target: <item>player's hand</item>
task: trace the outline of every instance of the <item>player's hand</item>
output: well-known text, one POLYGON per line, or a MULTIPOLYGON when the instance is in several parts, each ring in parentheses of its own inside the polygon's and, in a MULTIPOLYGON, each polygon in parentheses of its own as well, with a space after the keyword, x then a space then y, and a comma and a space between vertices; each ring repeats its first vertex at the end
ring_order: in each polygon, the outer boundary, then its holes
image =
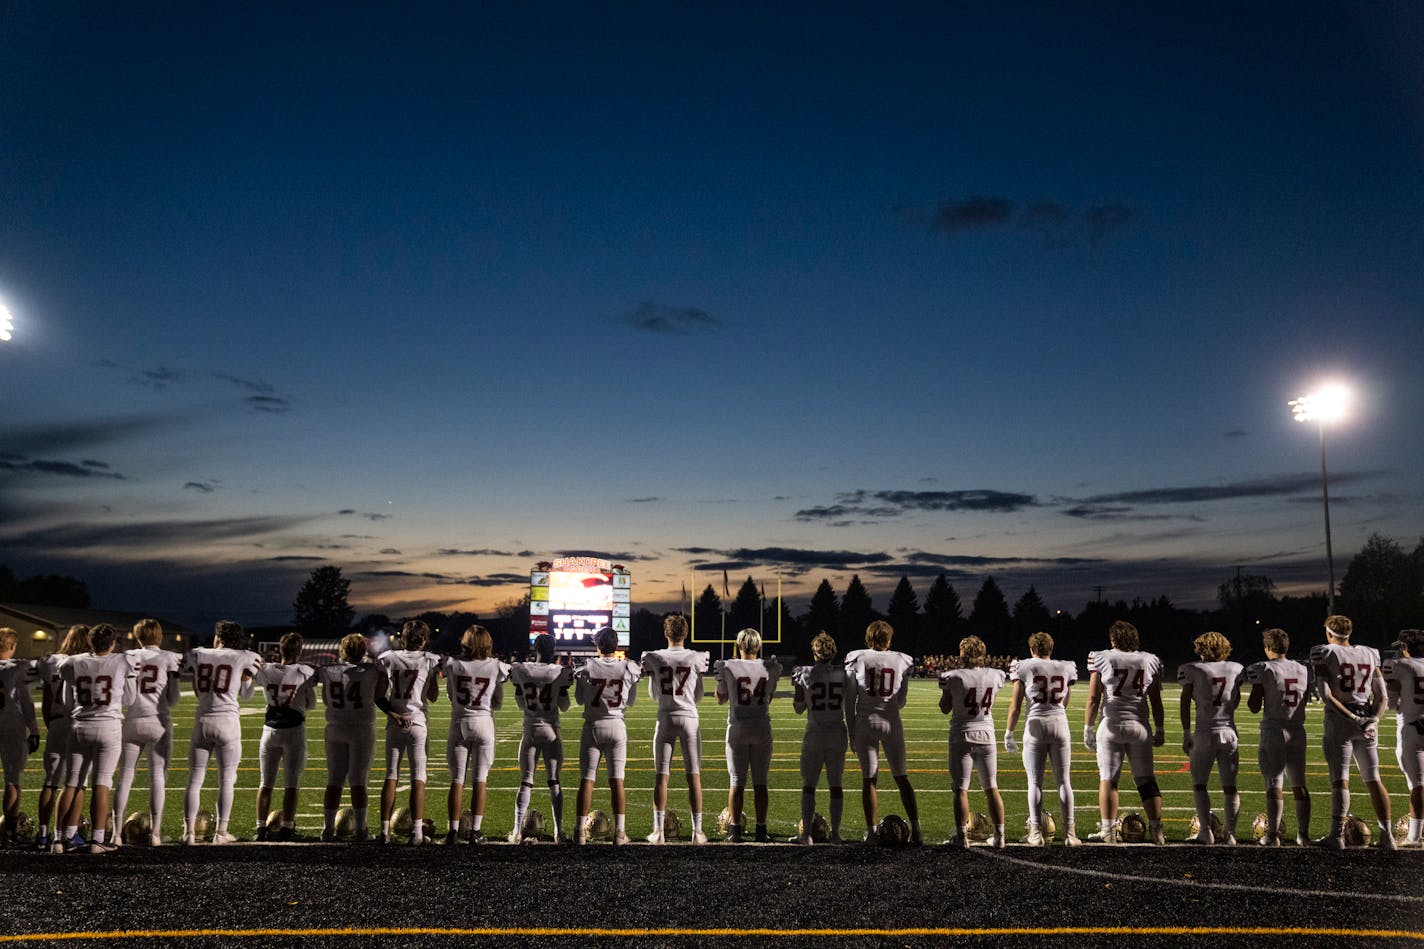
POLYGON ((1165 746, 1165 729, 1157 729, 1153 738, 1153 743, 1154 747, 1161 747, 1165 746))
POLYGON ((29 734, 27 741, 28 750, 30 753, 34 753, 38 751, 42 740, 38 732, 29 734))
POLYGON ((1004 736, 1004 747, 1006 752, 1010 754, 1016 754, 1020 752, 1020 747, 1015 735, 1011 732, 1006 732, 1004 736))
POLYGON ((1082 744, 1088 751, 1096 751, 1096 738, 1095 729, 1090 725, 1084 725, 1082 744))
POLYGON ((1182 748, 1184 754, 1190 755, 1194 745, 1194 741, 1192 735, 1188 735, 1183 737, 1182 748))
POLYGON ((1362 716, 1356 719, 1360 726, 1362 733, 1367 740, 1375 740, 1377 737, 1377 723, 1373 718, 1362 716))

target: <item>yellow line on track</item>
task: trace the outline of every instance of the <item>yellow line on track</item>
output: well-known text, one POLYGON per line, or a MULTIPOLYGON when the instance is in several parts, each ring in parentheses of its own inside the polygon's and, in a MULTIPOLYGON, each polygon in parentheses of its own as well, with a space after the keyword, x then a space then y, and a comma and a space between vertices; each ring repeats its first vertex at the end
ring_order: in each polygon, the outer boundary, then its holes
POLYGON ((941 937, 946 938, 1040 936, 1196 936, 1319 937, 1424 941, 1424 933, 1405 930, 1290 927, 1162 926, 1120 927, 970 927, 826 928, 779 929, 767 928, 626 928, 580 927, 387 927, 124 930, 32 933, 0 935, 0 944, 33 941, 91 941, 121 939, 160 939, 292 937, 403 936, 499 937, 527 938, 548 937, 623 938, 667 937, 710 938, 759 938, 941 937))

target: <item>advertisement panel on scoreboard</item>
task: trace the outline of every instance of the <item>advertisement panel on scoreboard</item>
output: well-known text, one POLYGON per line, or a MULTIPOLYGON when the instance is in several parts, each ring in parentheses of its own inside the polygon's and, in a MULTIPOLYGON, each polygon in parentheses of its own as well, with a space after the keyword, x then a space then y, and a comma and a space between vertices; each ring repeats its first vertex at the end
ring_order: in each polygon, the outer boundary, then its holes
POLYGON ((631 578, 625 568, 604 561, 580 557, 542 563, 531 572, 530 629, 531 640, 544 632, 552 634, 561 653, 591 653, 595 651, 592 641, 593 634, 602 627, 611 627, 617 632, 620 647, 626 649, 630 642, 631 578))

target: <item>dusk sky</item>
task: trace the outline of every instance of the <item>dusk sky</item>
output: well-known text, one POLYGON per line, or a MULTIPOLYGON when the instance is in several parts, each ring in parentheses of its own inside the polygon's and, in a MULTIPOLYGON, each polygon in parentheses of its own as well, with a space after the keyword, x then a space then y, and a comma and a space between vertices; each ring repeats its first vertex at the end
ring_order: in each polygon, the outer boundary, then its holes
POLYGON ((0 565, 84 578, 97 605, 201 622, 281 623, 314 566, 340 565, 358 611, 485 610, 525 594, 533 562, 570 552, 600 553, 631 567, 635 607, 671 608, 683 584, 782 576, 798 613, 817 582, 862 576, 880 609, 902 573, 921 592, 943 570, 967 602, 988 574, 1014 599, 1035 583, 1050 607, 1077 610, 1096 594, 1206 606, 1239 566, 1298 594, 1325 589, 1317 432, 1292 420, 1287 401, 1332 378, 1349 382, 1357 401, 1328 434, 1337 575, 1373 531, 1413 546, 1424 532, 1424 8, 1417 3, 979 4, 508 3, 447 5, 81 4, 0 0, 0 298, 15 316, 14 340, 0 344, 0 565))

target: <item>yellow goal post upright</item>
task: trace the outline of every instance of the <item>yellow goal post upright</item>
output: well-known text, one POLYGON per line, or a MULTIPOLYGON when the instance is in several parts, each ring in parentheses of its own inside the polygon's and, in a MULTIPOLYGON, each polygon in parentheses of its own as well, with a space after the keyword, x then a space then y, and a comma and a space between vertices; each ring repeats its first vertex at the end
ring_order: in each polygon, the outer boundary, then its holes
MULTIPOLYGON (((735 644, 736 640, 735 635, 730 638, 726 636, 725 628, 720 630, 717 638, 698 638, 696 623, 696 570, 690 573, 690 584, 688 589, 686 614, 690 624, 689 641, 694 644, 711 645, 720 645, 735 644)), ((776 637, 768 637, 765 630, 761 630, 763 645, 776 645, 782 643, 782 584, 781 569, 779 565, 776 569, 776 637)), ((724 575, 724 603, 727 597, 728 586, 724 575)))

